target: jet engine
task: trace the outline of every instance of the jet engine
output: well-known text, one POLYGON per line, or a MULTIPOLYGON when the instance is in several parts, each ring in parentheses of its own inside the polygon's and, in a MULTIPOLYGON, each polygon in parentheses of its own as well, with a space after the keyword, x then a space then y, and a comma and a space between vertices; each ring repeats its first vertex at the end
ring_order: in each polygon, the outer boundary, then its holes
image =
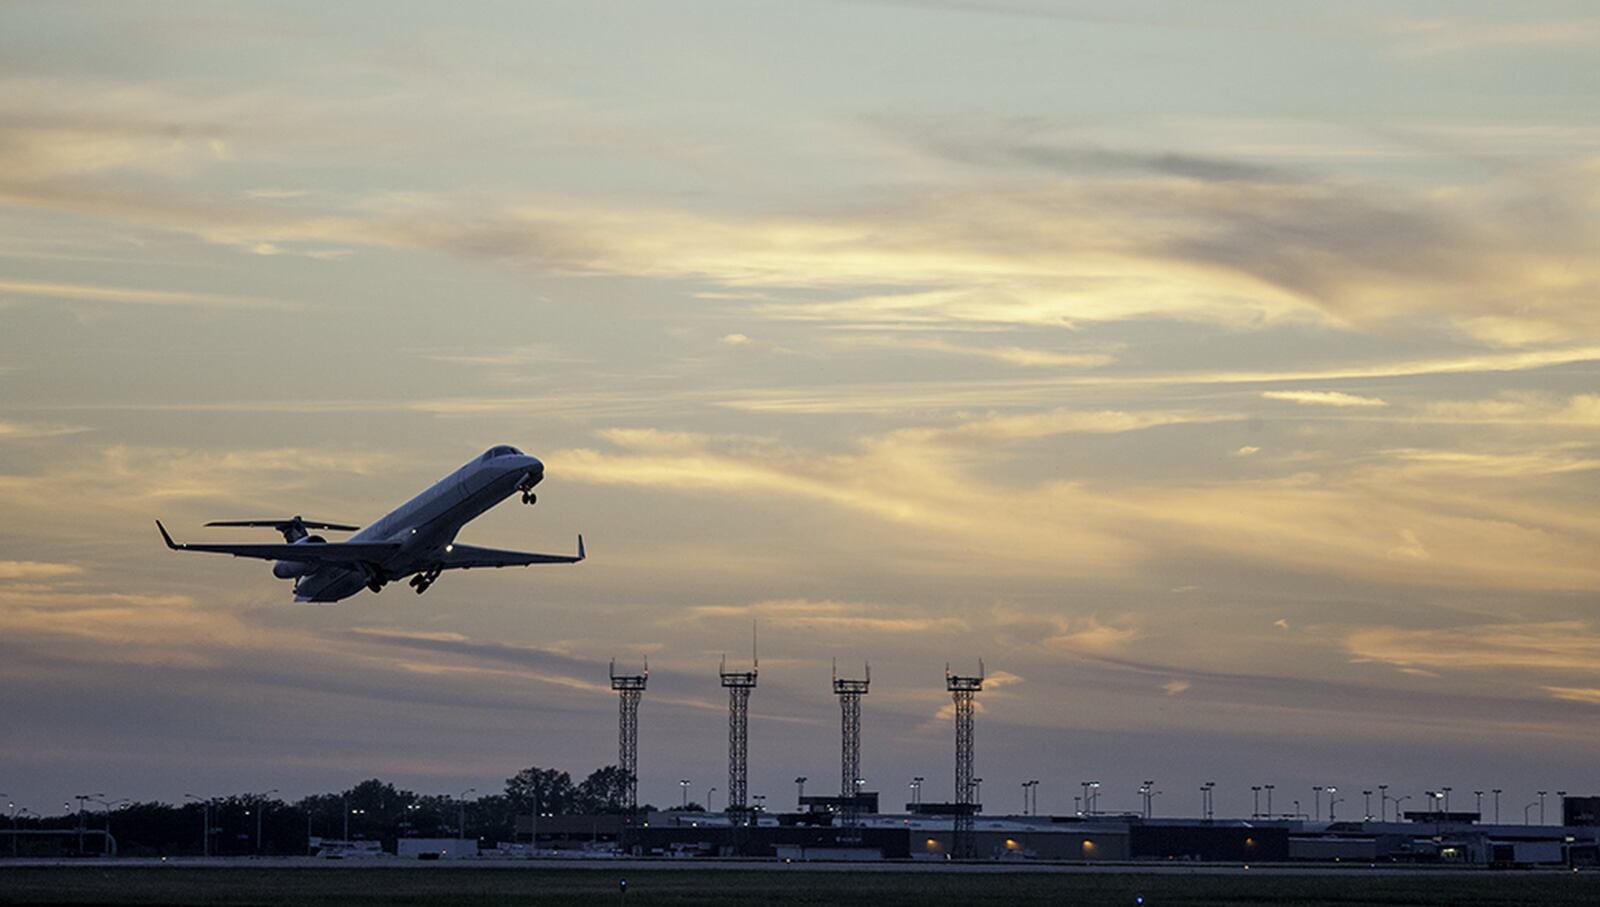
MULTIPOLYGON (((317 567, 315 563, 295 561, 275 561, 272 570, 274 576, 280 579, 291 579, 303 576, 313 571, 317 567)), ((316 535, 308 535, 292 542, 291 544, 326 543, 326 538, 316 535)))

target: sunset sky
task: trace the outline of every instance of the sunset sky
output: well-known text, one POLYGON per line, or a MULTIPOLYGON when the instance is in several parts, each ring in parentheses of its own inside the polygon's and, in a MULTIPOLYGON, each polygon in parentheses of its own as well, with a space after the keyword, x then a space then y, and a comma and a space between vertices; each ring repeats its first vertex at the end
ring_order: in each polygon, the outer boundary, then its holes
POLYGON ((1593 728, 1600 715, 1600 23, 1592 3, 1054 3, 1041 0, 745 0, 719 3, 14 3, 0 12, 0 790, 40 813, 85 790, 147 800, 280 788, 290 798, 376 776, 421 792, 492 790, 529 764, 586 772, 617 759, 608 661, 652 670, 641 714, 640 798, 664 805, 726 785, 726 707, 717 662, 748 663, 752 620, 761 626, 760 687, 752 698, 750 788, 774 805, 838 786, 838 715, 829 670, 873 667, 862 727, 866 784, 897 807, 917 774, 927 801, 952 797, 952 733, 943 670, 989 670, 976 735, 987 812, 1019 810, 1021 781, 1038 777, 1041 810, 1069 812, 1080 780, 1102 780, 1104 809, 1136 809, 1140 781, 1157 779, 1157 813, 1195 815, 1203 782, 1216 780, 1218 814, 1249 814, 1251 784, 1276 783, 1282 809, 1316 785, 1399 790, 1505 788, 1508 816, 1543 789, 1600 793, 1593 728), (294 516, 365 524, 494 443, 514 443, 548 464, 536 509, 509 502, 466 528, 463 542, 561 553, 586 534, 584 565, 449 574, 421 598, 400 584, 329 607, 297 605, 266 563, 165 551, 154 518, 186 541, 275 541, 271 531, 202 529, 204 520, 294 516))

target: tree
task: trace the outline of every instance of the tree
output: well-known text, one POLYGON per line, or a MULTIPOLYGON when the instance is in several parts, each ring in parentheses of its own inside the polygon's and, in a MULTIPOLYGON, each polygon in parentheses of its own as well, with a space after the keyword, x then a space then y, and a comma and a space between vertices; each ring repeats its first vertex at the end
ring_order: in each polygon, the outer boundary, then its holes
POLYGON ((564 814, 572 812, 577 793, 569 774, 564 771, 531 767, 521 771, 506 781, 505 797, 519 814, 530 814, 536 811, 544 813, 564 814))
POLYGON ((577 811, 587 814, 627 812, 630 775, 614 764, 599 769, 590 774, 578 787, 576 801, 577 811))

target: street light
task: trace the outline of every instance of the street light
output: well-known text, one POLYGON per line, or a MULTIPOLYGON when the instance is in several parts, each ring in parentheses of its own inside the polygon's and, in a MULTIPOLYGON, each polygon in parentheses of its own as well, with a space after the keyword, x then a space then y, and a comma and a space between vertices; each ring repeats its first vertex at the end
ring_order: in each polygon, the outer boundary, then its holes
POLYGON ((1266 793, 1266 812, 1269 819, 1273 816, 1272 801, 1273 792, 1275 788, 1275 784, 1265 784, 1263 787, 1266 793))
POLYGON ((209 844, 211 836, 210 821, 210 814, 211 800, 199 797, 191 793, 185 792, 184 797, 194 799, 202 805, 203 821, 203 856, 210 857, 210 848, 209 844))
POLYGON ((1537 791, 1539 808, 1541 820, 1541 826, 1546 825, 1545 802, 1545 798, 1548 792, 1544 790, 1537 791))
POLYGON ((1328 821, 1331 823, 1334 819, 1334 813, 1335 795, 1337 792, 1337 787, 1330 785, 1325 788, 1329 796, 1329 804, 1328 821))
POLYGON ((1381 784, 1377 786, 1380 793, 1380 821, 1387 821, 1387 815, 1386 804, 1389 799, 1387 792, 1389 785, 1385 784, 1381 784))
POLYGON ((1260 793, 1263 788, 1259 785, 1251 785, 1253 799, 1252 814, 1252 819, 1256 819, 1260 817, 1260 793))
POLYGON ((1529 811, 1534 807, 1539 805, 1538 801, 1533 801, 1526 805, 1524 812, 1525 820, 1524 824, 1527 825, 1531 824, 1529 817, 1529 811))
POLYGON ((1453 788, 1449 786, 1444 786, 1440 788, 1443 793, 1443 812, 1449 815, 1450 811, 1449 796, 1453 788))
POLYGON ((467 794, 474 793, 478 790, 474 787, 470 787, 459 794, 457 798, 458 804, 458 841, 464 840, 464 817, 465 799, 467 794))
POLYGON ((1398 798, 1391 798, 1396 805, 1395 821, 1400 821, 1402 817, 1400 805, 1405 801, 1411 799, 1411 795, 1406 795, 1398 798))
POLYGON ((1500 824, 1500 796, 1503 792, 1503 789, 1492 789, 1495 817, 1495 823, 1500 824))
POLYGON ((1364 822, 1370 822, 1372 818, 1370 812, 1370 797, 1373 790, 1367 789, 1362 791, 1364 799, 1364 822))
POLYGON ((687 793, 690 783, 691 783, 689 779, 680 779, 681 798, 682 797, 681 807, 686 810, 687 808, 687 793))
POLYGON ((111 816, 113 809, 121 805, 131 802, 127 797, 109 801, 102 797, 97 797, 93 800, 103 806, 106 815, 105 826, 106 839, 103 843, 103 851, 109 851, 112 845, 111 826, 111 816))
POLYGON ((1475 810, 1481 822, 1482 816, 1482 797, 1485 791, 1481 790, 1474 790, 1475 802, 1475 810))
MULTIPOLYGON (((806 776, 798 776, 795 780, 797 787, 797 810, 801 808, 804 797, 804 783, 808 780, 806 776)), ((707 798, 709 801, 709 793, 707 798)))
POLYGON ((1322 788, 1321 786, 1313 786, 1312 789, 1314 793, 1314 812, 1313 819, 1320 819, 1321 815, 1320 799, 1322 788))
POLYGON ((278 789, 271 789, 257 795, 256 824, 256 851, 259 855, 262 850, 262 839, 263 835, 262 826, 263 817, 266 810, 266 798, 272 794, 279 793, 278 789))
POLYGON ((712 812, 711 805, 711 794, 719 789, 713 785, 707 789, 704 807, 707 813, 712 812))

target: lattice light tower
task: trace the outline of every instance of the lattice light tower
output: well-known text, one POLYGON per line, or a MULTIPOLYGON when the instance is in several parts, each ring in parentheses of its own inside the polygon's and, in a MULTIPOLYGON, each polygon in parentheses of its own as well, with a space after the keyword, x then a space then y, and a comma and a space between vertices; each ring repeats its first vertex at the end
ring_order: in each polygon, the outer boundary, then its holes
POLYGON ((955 706, 955 780, 956 812, 953 832, 952 851, 957 858, 971 858, 973 854, 973 831, 975 810, 974 733, 974 721, 975 693, 982 690, 984 670, 981 660, 978 676, 964 676, 951 673, 947 664, 946 675, 947 689, 952 695, 955 706))
POLYGON ((648 663, 646 659, 642 674, 617 674, 614 659, 610 666, 611 688, 619 694, 619 767, 626 775, 627 791, 626 798, 629 811, 636 812, 638 779, 637 760, 638 708, 647 685, 648 675, 648 663))
POLYGON ((841 784, 840 793, 844 824, 855 825, 859 812, 859 801, 861 782, 860 757, 860 722, 861 696, 868 694, 870 683, 870 665, 866 666, 864 679, 839 678, 835 662, 833 677, 833 689, 839 700, 841 708, 841 784))
POLYGON ((747 672, 729 672, 724 655, 720 669, 721 685, 729 691, 729 773, 727 797, 727 809, 728 813, 745 812, 748 808, 747 786, 748 770, 748 702, 751 691, 757 686, 758 662, 753 653, 752 669, 747 672))

